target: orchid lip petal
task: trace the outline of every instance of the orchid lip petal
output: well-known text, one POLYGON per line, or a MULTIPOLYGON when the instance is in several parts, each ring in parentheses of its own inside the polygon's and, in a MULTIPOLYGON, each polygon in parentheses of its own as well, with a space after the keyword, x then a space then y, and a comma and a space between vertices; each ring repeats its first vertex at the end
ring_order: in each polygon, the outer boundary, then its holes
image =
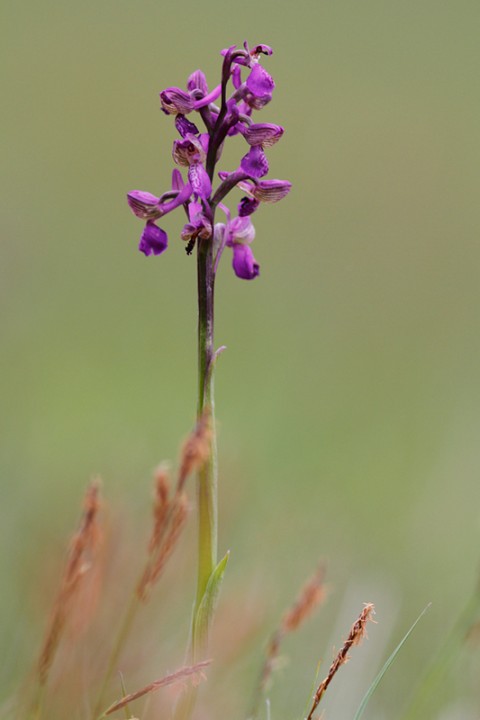
POLYGON ((233 258, 232 263, 233 269, 238 278, 248 280, 252 280, 260 274, 260 269, 258 263, 256 262, 251 249, 248 245, 237 244, 233 246, 233 258))
POLYGON ((147 223, 142 233, 139 245, 139 250, 147 256, 154 255, 160 255, 168 248, 168 238, 167 233, 152 222, 147 222, 147 223))
POLYGON ((275 84, 273 79, 261 64, 256 64, 252 69, 246 81, 246 87, 255 97, 260 98, 271 95, 275 87, 275 84))
POLYGON ((248 153, 241 159, 241 169, 252 178, 260 178, 265 176, 268 172, 269 168, 269 164, 265 154, 261 146, 259 144, 251 147, 248 153))

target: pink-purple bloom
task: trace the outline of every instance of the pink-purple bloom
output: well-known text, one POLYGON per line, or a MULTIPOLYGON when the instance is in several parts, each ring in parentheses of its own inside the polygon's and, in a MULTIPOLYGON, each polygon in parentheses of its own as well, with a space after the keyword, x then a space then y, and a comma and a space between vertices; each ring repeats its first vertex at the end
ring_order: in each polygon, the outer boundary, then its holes
POLYGON ((174 115, 179 138, 173 141, 172 158, 177 166, 172 173, 171 188, 158 197, 152 193, 136 190, 128 192, 127 199, 132 212, 146 223, 141 235, 139 250, 146 255, 159 255, 168 248, 167 234, 156 222, 166 214, 179 207, 183 207, 187 217, 180 236, 187 243, 186 249, 189 255, 196 244, 212 243, 215 273, 224 248, 232 249, 232 266, 236 275, 243 279, 253 279, 259 275, 259 268, 250 246, 255 236, 255 230, 251 218, 262 203, 274 203, 286 196, 292 187, 288 181, 262 179, 270 172, 266 151, 282 138, 284 131, 283 127, 270 123, 254 123, 251 116, 271 101, 275 85, 274 80, 260 62, 261 57, 272 55, 272 48, 261 43, 250 48, 245 41, 243 47, 232 46, 222 51, 223 60, 221 82, 210 90, 204 72, 196 70, 188 78, 186 88, 168 87, 160 93, 161 109, 168 115, 174 115), (247 145, 237 169, 232 172, 218 171, 217 166, 221 158, 225 140, 234 135, 242 135, 247 145), (225 198, 237 186, 244 194, 237 206, 237 215, 232 218, 229 210, 223 203, 225 198), (214 223, 217 207, 226 214, 226 224, 214 223), (221 179, 218 187, 212 187, 216 175, 221 179), (203 122, 205 130, 199 131, 199 121, 203 122), (231 80, 232 90, 228 96, 228 85, 231 80))

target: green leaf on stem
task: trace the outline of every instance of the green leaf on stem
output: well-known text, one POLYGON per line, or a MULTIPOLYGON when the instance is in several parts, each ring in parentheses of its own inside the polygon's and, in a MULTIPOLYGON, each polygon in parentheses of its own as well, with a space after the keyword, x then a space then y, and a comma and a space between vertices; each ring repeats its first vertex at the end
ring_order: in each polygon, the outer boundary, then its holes
POLYGON ((209 579, 203 596, 194 619, 193 636, 193 657, 195 663, 206 651, 209 632, 217 601, 230 553, 229 550, 214 569, 209 579))

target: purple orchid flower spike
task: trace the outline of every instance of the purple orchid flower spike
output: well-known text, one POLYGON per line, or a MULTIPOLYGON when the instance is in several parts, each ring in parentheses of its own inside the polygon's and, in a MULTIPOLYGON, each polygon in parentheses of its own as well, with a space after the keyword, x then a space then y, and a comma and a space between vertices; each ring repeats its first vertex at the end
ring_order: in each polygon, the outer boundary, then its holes
POLYGON ((180 234, 189 255, 196 244, 200 253, 203 246, 212 245, 213 270, 215 274, 224 247, 231 247, 233 254, 233 268, 237 276, 243 279, 253 279, 259 275, 259 268, 250 246, 255 233, 250 217, 263 204, 275 203, 287 195, 291 187, 288 181, 265 179, 269 171, 268 150, 282 138, 285 129, 280 125, 254 122, 251 116, 271 101, 276 82, 262 65, 262 60, 273 54, 269 45, 245 43, 241 46, 233 45, 222 51, 223 60, 220 84, 210 89, 204 73, 199 68, 190 74, 185 89, 172 86, 160 92, 161 109, 168 115, 173 115, 178 137, 173 143, 172 158, 177 167, 173 171, 171 188, 159 197, 146 191, 135 190, 128 193, 128 204, 135 215, 146 222, 140 241, 139 249, 147 256, 162 254, 168 247, 167 233, 156 224, 161 217, 179 207, 183 207, 187 217, 180 234), (213 182, 225 143, 230 136, 242 134, 248 147, 239 161, 238 169, 231 173, 219 172, 220 184, 215 188, 213 182), (244 194, 238 205, 237 216, 231 220, 229 210, 224 231, 215 235, 215 213, 226 197, 237 186, 244 194), (200 131, 200 122, 206 127, 200 131))
MULTIPOLYGON (((197 502, 199 522, 197 580, 188 656, 189 663, 194 665, 196 648, 206 652, 212 613, 200 613, 201 607, 211 607, 212 577, 218 583, 220 569, 224 569, 227 556, 218 563, 217 542, 217 467, 214 410, 214 371, 219 352, 214 345, 214 315, 215 279, 225 250, 231 251, 231 263, 235 276, 243 280, 252 280, 260 276, 260 267, 251 249, 256 232, 251 218, 263 205, 278 202, 290 192, 291 184, 287 181, 266 179, 269 169, 268 152, 283 137, 284 129, 278 124, 254 122, 254 115, 272 101, 275 82, 262 63, 272 55, 272 49, 263 43, 249 46, 246 42, 241 46, 233 45, 223 50, 219 85, 210 86, 200 68, 191 73, 184 88, 170 86, 160 92, 161 108, 165 114, 173 116, 177 134, 172 147, 173 173, 170 187, 161 195, 135 189, 127 194, 129 208, 144 224, 138 249, 146 256, 161 256, 168 247, 167 233, 157 224, 166 214, 182 207, 187 217, 180 232, 188 256, 196 249, 196 265, 198 316, 198 369, 197 418, 202 423, 208 418, 209 424, 208 453, 197 474, 197 502), (242 135, 245 145, 232 172, 218 170, 224 147, 234 135, 242 135), (238 188, 244 197, 236 199, 237 211, 234 217, 225 202, 228 195, 238 188), (226 222, 216 222, 217 209, 225 214, 226 222)), ((190 720, 195 704, 195 688, 191 688, 180 700, 173 720, 190 720)))
MULTIPOLYGON (((231 252, 231 263, 235 276, 243 280, 259 278, 260 267, 251 249, 256 233, 251 217, 264 205, 276 203, 289 193, 291 185, 288 181, 268 179, 270 149, 283 137, 284 129, 278 124, 256 122, 256 113, 272 101, 275 82, 262 63, 272 55, 272 49, 266 44, 248 45, 246 41, 242 46, 233 45, 223 50, 219 85, 209 85, 203 71, 198 69, 191 73, 184 88, 170 86, 160 92, 161 108, 165 114, 173 116, 176 132, 171 153, 173 168, 170 187, 161 195, 135 189, 126 195, 130 209, 144 224, 138 249, 147 257, 162 255, 168 247, 167 233, 158 224, 163 216, 177 209, 183 209, 186 216, 180 233, 187 255, 191 255, 195 248, 198 310, 198 367, 197 418, 200 424, 208 421, 207 453, 197 473, 198 545, 197 579, 188 656, 189 664, 194 664, 197 651, 206 653, 212 613, 200 613, 202 607, 213 607, 212 592, 216 592, 228 555, 218 563, 217 542, 217 465, 214 410, 214 377, 216 362, 221 348, 215 351, 214 334, 215 280, 224 251, 231 252), (219 168, 225 146, 234 135, 243 135, 244 146, 232 173, 219 168), (227 196, 238 188, 243 194, 236 200, 237 210, 234 216, 225 203, 227 196), (225 222, 215 222, 218 209, 225 214, 225 222)), ((191 688, 180 698, 173 720, 190 720, 195 704, 195 688, 191 688)))

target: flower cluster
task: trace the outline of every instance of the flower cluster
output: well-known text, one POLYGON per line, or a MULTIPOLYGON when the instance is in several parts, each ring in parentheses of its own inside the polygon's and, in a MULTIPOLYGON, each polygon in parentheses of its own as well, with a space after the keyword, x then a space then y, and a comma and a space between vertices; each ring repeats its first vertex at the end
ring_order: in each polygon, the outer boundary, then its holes
POLYGON ((215 272, 225 246, 233 250, 233 268, 237 276, 244 279, 254 279, 259 273, 259 266, 255 260, 250 245, 255 236, 255 230, 250 217, 262 203, 277 202, 288 194, 292 185, 287 181, 263 179, 270 169, 265 151, 282 137, 284 130, 281 126, 268 123, 253 123, 252 111, 262 109, 271 99, 275 83, 259 61, 261 55, 272 55, 271 47, 262 44, 249 48, 245 41, 243 48, 231 47, 222 51, 223 59, 221 83, 210 91, 204 73, 199 69, 189 76, 186 90, 171 86, 160 93, 161 108, 165 114, 175 116, 175 125, 180 137, 173 142, 172 156, 175 164, 185 169, 185 178, 177 167, 173 170, 171 188, 159 197, 147 192, 135 190, 127 194, 129 206, 136 216, 146 221, 138 249, 146 255, 159 255, 166 250, 168 243, 167 233, 156 224, 157 220, 178 207, 183 206, 188 220, 181 231, 181 237, 186 243, 187 254, 191 253, 196 243, 213 243, 213 259, 215 272), (226 138, 241 134, 249 147, 237 169, 232 172, 218 172, 219 186, 213 191, 212 184, 226 138), (230 211, 222 202, 228 193, 237 186, 244 194, 238 205, 236 216, 232 218, 230 211), (201 132, 189 116, 196 112, 205 126, 205 132, 201 132), (217 207, 224 212, 227 222, 215 224, 215 214, 217 207), (231 80, 232 93, 227 97, 227 87, 231 80))

